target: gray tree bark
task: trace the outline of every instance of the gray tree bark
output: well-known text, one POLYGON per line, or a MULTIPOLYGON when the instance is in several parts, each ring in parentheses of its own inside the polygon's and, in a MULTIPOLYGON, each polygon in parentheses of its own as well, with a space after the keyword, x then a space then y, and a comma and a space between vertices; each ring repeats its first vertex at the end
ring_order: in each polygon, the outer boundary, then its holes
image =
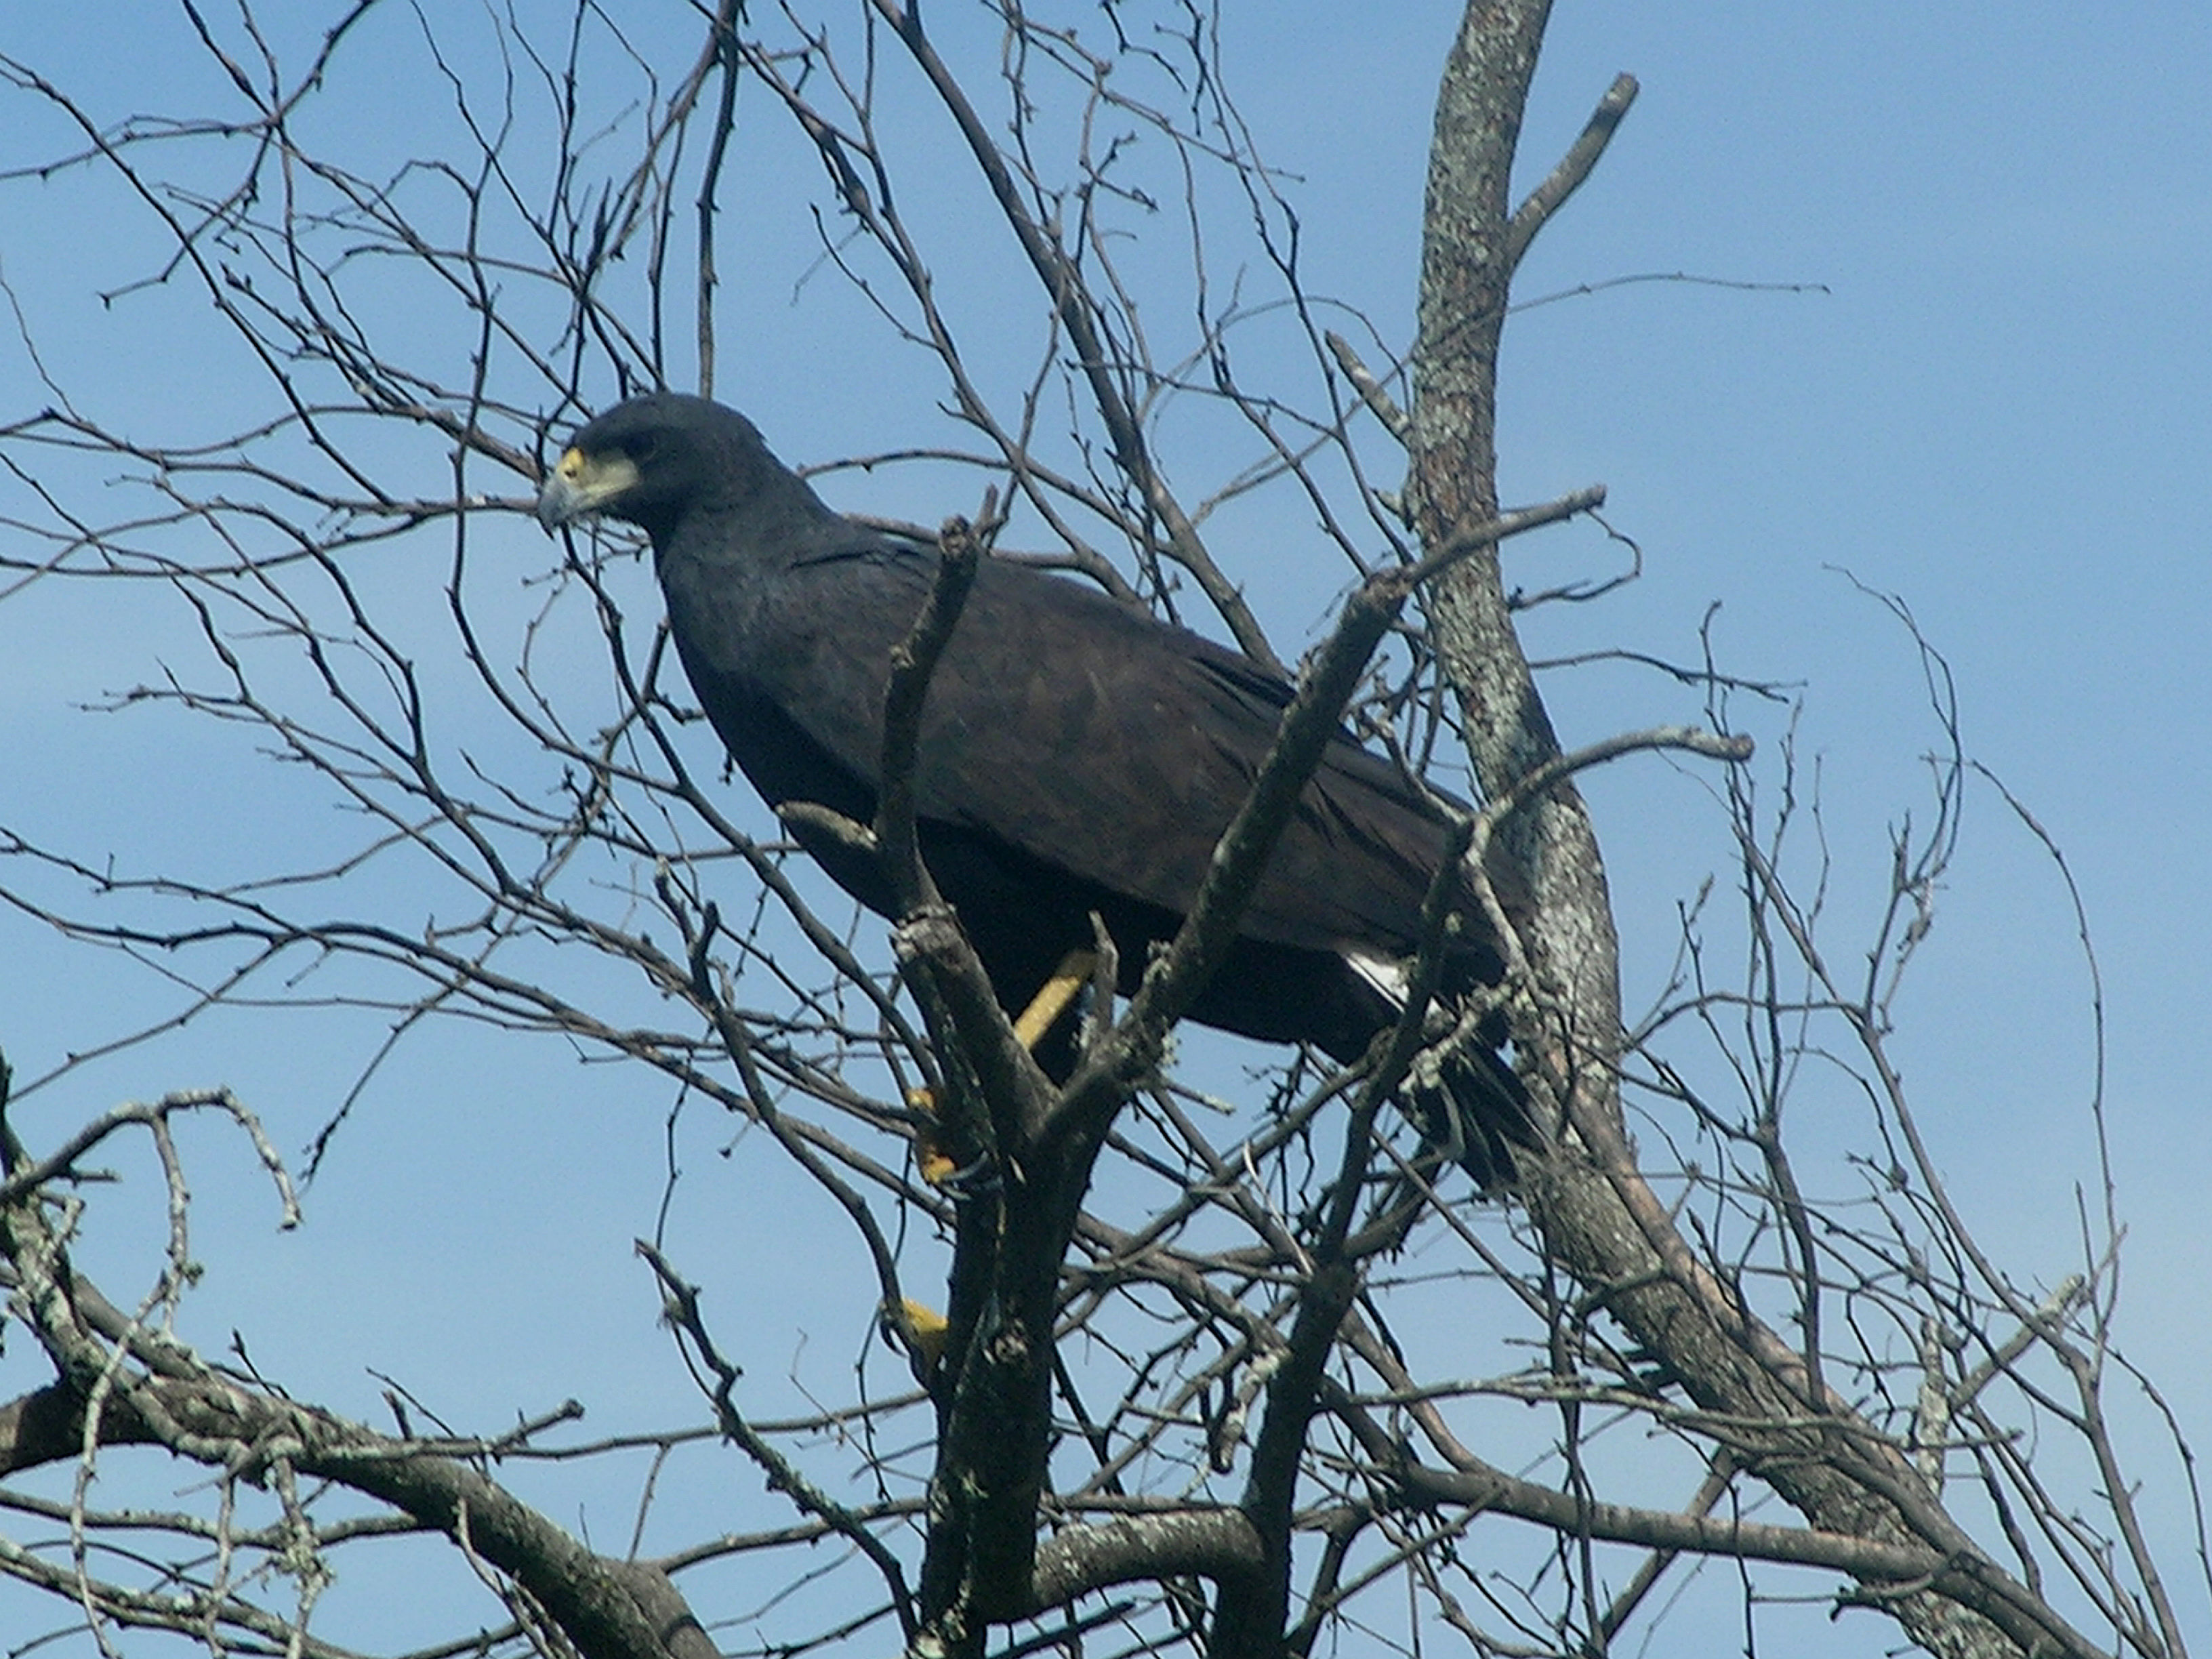
MULTIPOLYGON (((1566 781, 1511 818, 1501 837, 1518 890, 1499 893, 1523 954, 1510 1014, 1517 1052, 1559 1129, 1557 1154, 1526 1180, 1524 1198, 1553 1256, 1680 1377, 1699 1406, 1753 1424, 1739 1460, 1822 1530, 1938 1550, 1953 1566, 1925 1585, 1864 1588, 1867 1602, 1892 1613, 1911 1639, 1948 1659, 2097 1650, 2040 1600, 1991 1562, 1953 1521, 1908 1462, 1702 1265, 1638 1172, 1620 1112, 1618 951, 1603 862, 1586 806, 1566 781)), ((1587 170, 1627 100, 1618 85, 1581 145, 1517 213, 1510 210, 1510 172, 1549 8, 1547 0, 1477 0, 1468 7, 1441 80, 1428 177, 1411 429, 1412 499, 1424 544, 1441 547, 1461 527, 1497 516, 1495 396, 1502 326, 1514 267, 1528 241, 1587 170)), ((1513 628, 1495 547, 1467 561, 1437 583, 1429 600, 1438 650, 1462 702, 1472 758, 1483 792, 1494 798, 1561 750, 1513 628)))

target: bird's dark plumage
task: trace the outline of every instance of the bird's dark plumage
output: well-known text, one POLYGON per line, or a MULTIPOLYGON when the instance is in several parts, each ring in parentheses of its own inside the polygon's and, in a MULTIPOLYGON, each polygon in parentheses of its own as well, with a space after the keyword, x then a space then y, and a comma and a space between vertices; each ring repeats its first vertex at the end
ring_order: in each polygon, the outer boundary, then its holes
MULTIPOLYGON (((1254 661, 1064 579, 987 557, 927 691, 915 779, 921 848, 1007 1007, 1020 1009, 1070 950, 1088 947, 1095 911, 1116 939, 1126 989, 1141 975, 1152 942, 1171 937, 1270 744, 1291 688, 1254 661)), ((864 823, 873 819, 890 658, 929 596, 936 550, 864 527, 834 512, 769 453, 749 420, 702 398, 658 393, 622 404, 585 425, 546 483, 538 513, 548 529, 595 512, 637 523, 652 539, 676 645, 702 705, 741 769, 770 805, 811 801, 864 823)), ((1340 1061, 1354 1060, 1398 1013, 1392 987, 1418 941, 1422 898, 1448 844, 1444 817, 1400 771, 1346 737, 1332 744, 1261 881, 1228 962, 1190 1012, 1198 1021, 1267 1041, 1310 1041, 1340 1061)), ((1521 1084, 1487 1049, 1462 1060, 1446 1079, 1465 1165, 1486 1185, 1510 1176, 1510 1145, 1533 1143, 1521 1084)), ((838 884, 880 913, 890 897, 872 857, 825 833, 798 832, 838 884)), ((1454 939, 1447 979, 1462 989, 1497 980, 1503 964, 1491 931, 1471 910, 1454 939)))

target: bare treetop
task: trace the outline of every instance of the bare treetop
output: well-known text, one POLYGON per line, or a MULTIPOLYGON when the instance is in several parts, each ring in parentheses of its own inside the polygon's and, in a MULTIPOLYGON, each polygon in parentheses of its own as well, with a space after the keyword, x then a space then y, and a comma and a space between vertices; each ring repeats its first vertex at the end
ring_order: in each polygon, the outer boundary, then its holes
MULTIPOLYGON (((2102 1170, 2087 1173, 2078 1275, 2029 1284, 1987 1251, 1947 1189, 1893 1051, 1894 1026, 1975 781, 1945 663, 1896 600, 1899 647, 1925 674, 1929 789, 1872 879, 1874 932, 1850 933, 1783 694, 1718 666, 1709 639, 1663 662, 1609 639, 1605 605, 1641 556, 1586 488, 1517 508, 1498 494, 1498 365, 1515 269, 1624 130, 1636 82, 1597 86, 1585 131, 1518 201, 1508 186, 1547 8, 1470 8, 1442 70, 1412 337, 1308 283, 1297 194, 1236 105, 1237 64, 1206 7, 416 10, 364 2, 317 21, 191 9, 146 23, 166 72, 0 56, 9 212, 52 198, 110 218, 96 246, 9 250, 5 276, 37 385, 0 410, 0 623, 49 599, 135 642, 102 718, 216 737, 240 782, 194 796, 283 829, 99 845, 13 796, 0 805, 0 899, 132 987, 90 1046, 1 1084, 0 1272, 10 1296, 0 1437, 0 1576, 33 1591, 56 1651, 341 1654, 1168 1651, 1279 1656, 1372 1645, 1577 1656, 1643 1643, 1702 1565, 1753 1616, 1781 1597, 1819 1600, 1869 1649, 2179 1659, 2185 1633, 2108 1401, 2119 1228, 2102 1170), (691 1385, 684 1410, 562 1395, 501 1422, 466 1422, 365 1351, 388 1421, 312 1400, 195 1313, 194 1188, 234 1163, 274 1183, 278 1221, 398 1112, 434 1163, 442 1114, 536 1133, 540 1052, 582 1062, 616 1103, 600 1133, 666 1161, 663 1191, 633 1217, 637 1307, 665 1327, 624 1365, 691 1385), (724 626, 743 585, 641 495, 675 428, 588 420, 653 388, 744 405, 799 471, 728 441, 781 492, 776 544, 883 577, 779 589, 780 629, 724 626), (1611 891, 1578 779, 1662 757, 1707 783, 1721 873, 1681 903, 1676 973, 1624 1015, 1611 891), (181 1089, 58 1133, 33 1115, 108 1056, 208 1028, 315 1067, 305 1103, 181 1089), (1573 611, 1589 657, 1642 661, 1649 693, 1595 738, 1562 740, 1521 638, 1534 608, 1573 611), (801 608, 846 657, 771 708, 749 698, 801 608), (957 872, 955 826, 1089 884, 999 893, 957 872), (1309 986, 1256 945, 1320 950, 1364 1018, 1324 1025, 1283 1012, 1309 986), (1085 690, 1159 703, 1116 755, 1075 714, 1085 690), (786 1295, 863 1352, 827 1364, 757 1312, 786 1295), (835 768, 781 771, 768 715, 845 739, 835 768), (1127 783, 1168 763, 1208 781, 1202 820, 1127 783), (781 1248, 732 1261, 695 1218, 741 1210, 781 1248), (131 1292, 108 1267, 135 1204, 160 1218, 131 1292), (51 335, 48 307, 96 309, 127 349, 51 335), (1297 935, 1311 916, 1381 908, 1385 939, 1297 935), (395 1077, 427 1048, 457 1099, 400 1102, 395 1077), (1516 590, 1498 546, 1535 530, 1554 562, 1516 590), (1109 881, 1176 840, 1173 890, 1109 881), (348 1592, 389 1570, 411 1588, 381 1619, 348 1592), (100 1183, 107 1160, 149 1172, 161 1197, 100 1183), (1283 642, 1326 610, 1334 623, 1304 660, 1283 642), (1217 1048, 1185 1016, 1273 1043, 1217 1048)), ((544 1208, 520 1155, 479 1192, 487 1231, 544 1208)))

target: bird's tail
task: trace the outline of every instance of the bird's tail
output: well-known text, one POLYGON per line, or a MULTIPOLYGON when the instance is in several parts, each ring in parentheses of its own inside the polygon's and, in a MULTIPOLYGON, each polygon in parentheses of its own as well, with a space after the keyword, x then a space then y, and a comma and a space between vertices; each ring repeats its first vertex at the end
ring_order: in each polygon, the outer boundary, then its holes
POLYGON ((1527 1088, 1500 1054, 1481 1043, 1468 1043, 1426 1058, 1401 1090, 1406 1106, 1435 1150, 1462 1167, 1485 1193, 1511 1186, 1518 1173, 1516 1157, 1540 1151, 1545 1139, 1532 1112, 1527 1088))

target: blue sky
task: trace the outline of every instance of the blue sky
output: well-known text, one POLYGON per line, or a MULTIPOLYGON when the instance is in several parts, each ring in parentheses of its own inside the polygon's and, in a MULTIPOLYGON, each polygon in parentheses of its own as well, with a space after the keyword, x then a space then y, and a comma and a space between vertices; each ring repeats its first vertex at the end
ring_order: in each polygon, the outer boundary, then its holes
MULTIPOLYGON (((2080 886, 2104 980, 2107 1115, 2129 1243, 2120 1338, 2200 1439, 2212 1431, 2196 1289, 2212 1272, 2212 1120, 2203 1103, 2212 791, 2200 748, 2211 701, 2212 544, 2198 500, 2212 456, 2212 127, 2201 94, 2212 15, 2191 5, 1803 8, 1591 4, 1559 9, 1522 140, 1527 177, 1550 165, 1617 70, 1636 73, 1644 91, 1598 173, 1540 239, 1519 279, 1522 301, 1593 287, 1510 323, 1500 424, 1504 494, 1524 501, 1603 480, 1611 522, 1643 548, 1644 579, 1603 605, 1538 613, 1531 649, 1559 656, 1606 644, 1691 659, 1709 605, 1723 666, 1800 690, 1799 753, 1820 764, 1839 914, 1878 898, 1892 826, 1919 811, 1930 727, 1910 641, 1850 579, 1902 599, 1956 674, 1964 740, 2050 830, 2080 886)), ((298 1237, 286 1237, 236 1144, 210 1132, 191 1137, 208 1282, 193 1305, 203 1342, 240 1325, 270 1370, 343 1410, 375 1411, 374 1364, 431 1387, 453 1416, 491 1423, 576 1393, 623 1420, 682 1416, 688 1403, 629 1240, 651 1225, 669 1158, 665 1091, 517 1043, 434 1032, 408 1044, 372 1085, 298 1237)), ((2070 907, 2046 857, 1990 788, 1977 787, 1896 1042, 1939 1161, 1985 1240, 2030 1283, 2072 1269, 2076 1184, 2094 1180, 2088 995, 2070 907)), ((243 870, 334 830, 295 775, 173 725, 81 712, 191 647, 176 623, 117 606, 98 586, 45 583, 0 599, 0 817, 144 868, 181 855, 243 870)), ((1306 282, 1355 303, 1394 345, 1410 332, 1430 98, 1456 9, 1232 3, 1223 23, 1228 82, 1300 215, 1306 282)), ((0 183, 0 264, 49 373, 106 419, 153 439, 250 399, 203 303, 166 294, 100 304, 93 289, 146 243, 113 191, 78 175, 0 183)), ((721 384, 793 461, 942 438, 933 383, 856 328, 799 238, 763 234, 731 277, 721 384)), ((301 1039, 231 1014, 67 1075, 15 1115, 26 1133, 56 1135, 121 1097, 229 1081, 293 1147, 325 1116, 373 1034, 327 1020, 301 1039)), ((1640 760, 1589 783, 1621 918, 1632 1010, 1667 971, 1677 902, 1726 860, 1700 770, 1640 760)), ((26 1080, 161 1006, 163 987, 0 914, 0 1046, 26 1080)), ((208 87, 179 37, 94 5, 0 20, 0 49, 124 111, 184 109, 208 87)), ((839 1224, 806 1197, 748 1192, 724 1127, 679 1122, 685 1244, 700 1261, 752 1261, 839 1224)), ((1316 638, 1343 579, 1286 499, 1226 513, 1214 541, 1286 651, 1316 638)), ((841 1248, 806 1285, 763 1274, 744 1312, 768 1373, 842 1376, 866 1339, 865 1267, 841 1248)), ((1568 742, 1695 714, 1697 700, 1653 675, 1615 668, 1558 673, 1547 684, 1568 742)), ((427 81, 374 130, 332 118, 333 141, 406 155, 435 142, 441 108, 427 81)), ((1534 538, 1510 554, 1513 578, 1533 588, 1607 564, 1599 537, 1534 538)), ((94 1249, 143 1277, 158 1214, 135 1166, 141 1214, 106 1199, 94 1249)), ((930 521, 971 500, 916 503, 896 475, 834 479, 831 499, 930 521)), ((0 318, 0 422, 47 403, 27 351, 0 318)), ((408 15, 375 13, 339 66, 407 63, 408 15)), ((29 122, 0 143, 0 167, 59 146, 29 122)), ((1845 1622, 1838 1652, 1887 1647, 1887 1630, 1845 1622)), ((519 520, 498 535, 542 568, 535 528, 519 520)), ((985 254, 951 243, 933 250, 942 275, 985 254)), ((609 1483, 598 1524, 621 1532, 626 1499, 609 1483)), ((1686 1626, 1653 1652, 1703 1651, 1686 1626)), ((768 139, 755 167, 798 165, 768 139)), ((1237 458, 1191 455, 1193 477, 1237 458)))

